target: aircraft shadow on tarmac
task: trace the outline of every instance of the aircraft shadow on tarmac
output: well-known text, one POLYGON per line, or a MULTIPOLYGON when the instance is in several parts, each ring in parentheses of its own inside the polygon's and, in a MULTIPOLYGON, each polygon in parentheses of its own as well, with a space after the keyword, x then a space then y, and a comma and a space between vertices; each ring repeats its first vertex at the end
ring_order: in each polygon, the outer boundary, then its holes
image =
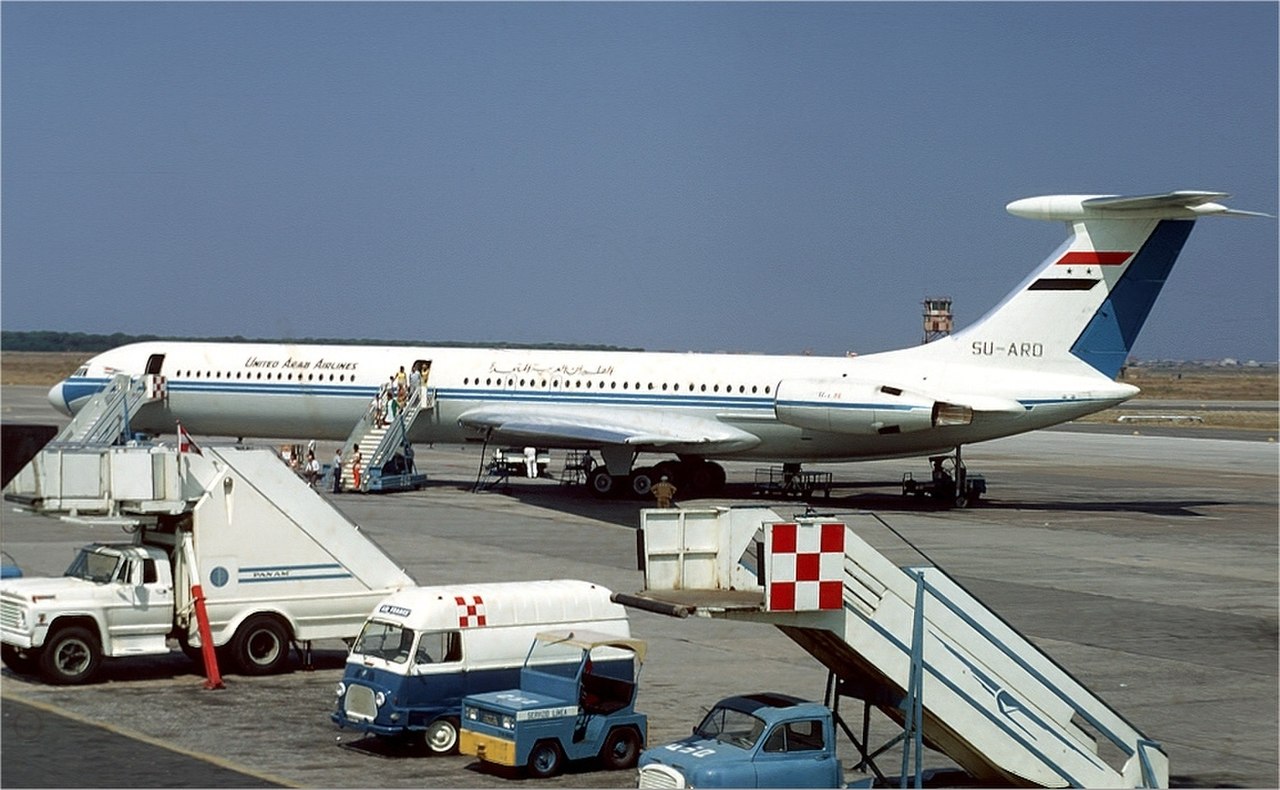
POLYGON ((1196 509, 1230 504, 1224 500, 1183 500, 1151 501, 1129 500, 1099 501, 1090 503, 1045 501, 1039 502, 1021 502, 997 500, 984 502, 980 508, 1038 511, 1063 511, 1109 513, 1139 513, 1164 517, 1205 518, 1206 514, 1196 509))
MULTIPOLYGON (((739 505, 752 504, 771 508, 785 516, 802 513, 808 508, 817 513, 834 513, 840 511, 869 511, 878 513, 915 512, 944 512, 948 509, 927 497, 910 497, 884 491, 890 484, 874 483, 838 484, 831 496, 793 497, 771 497, 758 495, 751 484, 727 484, 719 497, 704 499, 682 499, 677 491, 676 507, 693 507, 732 504, 739 505), (846 493, 849 488, 874 488, 882 490, 846 493)), ((632 528, 639 527, 639 509, 656 506, 652 499, 630 498, 603 500, 595 498, 582 486, 521 485, 519 481, 476 492, 480 495, 507 496, 537 507, 632 528)), ((1045 500, 1031 501, 997 498, 983 500, 972 510, 1019 510, 1053 512, 1137 513, 1166 517, 1199 518, 1206 516, 1201 509, 1228 503, 1211 499, 1144 500, 1096 498, 1092 501, 1045 500)), ((970 509, 951 508, 959 516, 970 509)), ((452 481, 447 486, 468 490, 452 481)))

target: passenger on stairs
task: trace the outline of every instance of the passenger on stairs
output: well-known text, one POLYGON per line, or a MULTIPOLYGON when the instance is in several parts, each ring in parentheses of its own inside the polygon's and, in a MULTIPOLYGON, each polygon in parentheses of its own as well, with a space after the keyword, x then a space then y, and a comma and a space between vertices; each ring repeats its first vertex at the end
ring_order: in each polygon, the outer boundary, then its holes
POLYGON ((353 480, 353 486, 355 491, 361 491, 361 478, 363 457, 358 444, 353 446, 353 452, 351 460, 351 465, 353 480))
POLYGON ((385 407, 385 412, 386 418, 381 421, 380 427, 384 427, 388 424, 389 420, 394 420, 396 416, 398 405, 396 394, 395 376, 393 374, 383 389, 380 396, 385 407))
POLYGON ((402 410, 406 402, 408 394, 407 383, 407 378, 404 366, 402 364, 394 377, 395 383, 395 395, 398 405, 402 410))

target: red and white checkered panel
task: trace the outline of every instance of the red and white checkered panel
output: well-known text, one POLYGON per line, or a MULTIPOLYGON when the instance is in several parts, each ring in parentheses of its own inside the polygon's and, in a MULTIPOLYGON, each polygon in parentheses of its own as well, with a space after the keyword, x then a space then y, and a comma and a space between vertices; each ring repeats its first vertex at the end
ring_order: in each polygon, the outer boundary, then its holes
POLYGON ((801 611, 840 610, 843 606, 844 548, 845 525, 840 523, 817 524, 776 523, 769 525, 767 542, 768 568, 766 575, 766 608, 770 611, 801 611))
POLYGON ((455 596, 459 622, 459 628, 481 627, 486 625, 486 619, 485 606, 481 596, 474 594, 469 602, 464 596, 455 596))

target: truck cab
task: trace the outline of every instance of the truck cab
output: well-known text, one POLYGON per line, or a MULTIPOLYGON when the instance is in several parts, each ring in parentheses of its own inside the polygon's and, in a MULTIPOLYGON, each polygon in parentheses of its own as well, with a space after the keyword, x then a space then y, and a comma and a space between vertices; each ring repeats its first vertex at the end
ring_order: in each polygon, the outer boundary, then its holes
POLYGON ((489 763, 510 767, 524 767, 530 775, 541 779, 559 774, 567 761, 596 758, 609 770, 633 768, 647 735, 647 716, 634 711, 639 671, 646 648, 644 642, 584 630, 543 632, 536 636, 520 673, 520 688, 472 695, 464 697, 460 752, 489 763))
POLYGON ((825 706, 784 694, 764 693, 729 697, 715 704, 688 738, 646 750, 639 760, 639 788, 718 787, 756 787, 761 788, 806 787, 835 788, 843 784, 843 769, 836 755, 836 741, 832 714, 825 706))
POLYGON ((6 580, 0 590, 0 633, 3 639, 3 660, 18 672, 39 671, 48 681, 60 684, 78 683, 92 676, 104 656, 116 657, 166 652, 166 639, 174 624, 174 588, 169 556, 160 548, 148 545, 95 543, 82 547, 62 577, 50 578, 31 577, 6 580))

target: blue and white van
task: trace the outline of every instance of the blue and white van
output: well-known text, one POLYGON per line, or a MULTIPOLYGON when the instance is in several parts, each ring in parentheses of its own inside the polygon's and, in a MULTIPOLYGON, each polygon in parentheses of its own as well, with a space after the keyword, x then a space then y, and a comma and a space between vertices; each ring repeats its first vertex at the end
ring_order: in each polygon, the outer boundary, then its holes
POLYGON ((552 629, 587 629, 622 638, 631 636, 625 608, 611 601, 611 590, 589 582, 574 580, 537 581, 405 588, 389 596, 375 606, 348 656, 344 677, 336 688, 336 707, 330 717, 337 726, 385 737, 423 739, 430 752, 442 754, 456 752, 462 698, 466 695, 518 687, 522 663, 536 633, 552 629))

